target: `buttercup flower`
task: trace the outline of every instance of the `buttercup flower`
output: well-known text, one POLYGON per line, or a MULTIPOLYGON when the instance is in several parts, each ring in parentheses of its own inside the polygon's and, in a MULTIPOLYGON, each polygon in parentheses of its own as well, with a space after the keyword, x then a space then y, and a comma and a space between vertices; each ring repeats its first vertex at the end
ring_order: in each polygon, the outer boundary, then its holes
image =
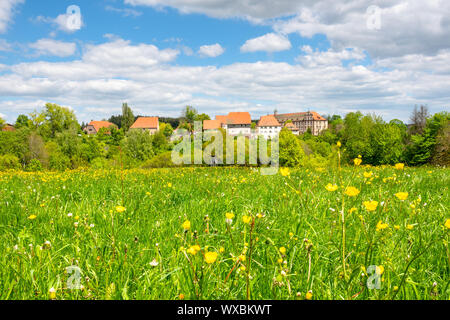
POLYGON ((338 187, 337 185, 333 185, 330 183, 326 185, 328 186, 324 187, 327 188, 325 189, 331 192, 335 191, 339 188, 338 187))
POLYGON ((313 295, 311 290, 307 292, 306 295, 306 299, 308 300, 312 300, 313 295))
POLYGON ((30 220, 33 220, 37 218, 37 216, 35 215, 31 215, 27 218, 30 220))
POLYGON ((356 196, 361 192, 356 188, 351 186, 346 188, 344 193, 348 196, 354 197, 352 196, 356 196))
POLYGON ((444 225, 447 229, 450 229, 450 219, 447 219, 444 225))
POLYGON ((373 176, 373 172, 371 171, 369 172, 364 172, 363 174, 365 178, 369 178, 373 176))
POLYGON ((286 253, 286 248, 285 247, 281 247, 279 250, 282 255, 285 255, 286 253))
POLYGON ((381 220, 377 223, 376 230, 376 231, 380 231, 385 229, 388 228, 388 224, 387 223, 383 223, 381 220))
POLYGON ((242 221, 246 224, 249 224, 251 220, 251 217, 246 215, 242 217, 242 221))
POLYGON ((126 211, 126 208, 122 206, 117 206, 116 208, 116 212, 120 213, 124 213, 122 212, 126 211))
POLYGON ((290 171, 289 168, 280 168, 280 174, 283 176, 288 176, 290 175, 290 171))
POLYGON ((56 300, 56 291, 53 287, 49 289, 49 295, 50 299, 54 300, 55 298, 56 300))
POLYGON ((186 251, 192 255, 196 255, 201 249, 200 246, 196 245, 192 246, 186 251))
POLYGON ((376 201, 364 201, 363 204, 365 207, 367 211, 372 212, 370 211, 374 211, 376 210, 378 206, 378 202, 376 201))
POLYGON ((190 230, 191 226, 191 224, 189 220, 186 220, 182 225, 183 229, 186 231, 190 230))
POLYGON ((209 264, 210 264, 214 263, 217 259, 218 253, 216 252, 207 252, 205 255, 205 262, 209 264))
POLYGON ((404 164, 402 163, 399 163, 395 164, 395 169, 399 170, 403 170, 404 168, 404 164))
POLYGON ((362 159, 360 158, 355 158, 353 161, 355 166, 359 166, 362 162, 362 159))
POLYGON ((408 192, 399 192, 394 195, 398 198, 398 199, 403 201, 407 199, 408 197, 408 192))

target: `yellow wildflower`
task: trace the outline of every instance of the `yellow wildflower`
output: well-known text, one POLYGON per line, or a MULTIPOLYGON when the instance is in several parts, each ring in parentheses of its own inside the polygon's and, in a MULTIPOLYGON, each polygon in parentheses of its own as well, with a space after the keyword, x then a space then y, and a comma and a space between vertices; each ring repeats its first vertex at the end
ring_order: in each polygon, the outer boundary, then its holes
POLYGON ((246 256, 245 255, 241 255, 238 257, 241 262, 244 262, 246 260, 246 256))
POLYGON ((444 225, 447 229, 450 229, 450 219, 447 219, 444 225))
POLYGON ((206 263, 211 264, 215 262, 217 260, 218 254, 217 252, 207 252, 205 255, 205 259, 206 263))
POLYGON ((182 225, 184 230, 186 231, 190 230, 191 226, 191 224, 189 220, 186 220, 182 225))
POLYGON ((398 198, 398 199, 403 201, 407 199, 408 197, 408 192, 399 192, 394 195, 398 198))
POLYGON ((200 246, 196 245, 192 246, 186 251, 189 253, 193 255, 195 255, 201 250, 200 246))
POLYGON ((372 212, 370 211, 375 211, 377 209, 378 203, 377 201, 364 201, 363 204, 365 207, 367 211, 372 212))
POLYGON ((251 217, 246 215, 242 217, 242 221, 246 224, 249 224, 251 220, 251 217))
POLYGON ((116 208, 116 212, 120 213, 124 213, 122 212, 126 211, 126 208, 122 206, 117 206, 116 208))
POLYGON ((339 149, 342 145, 340 141, 337 142, 337 146, 339 149))
POLYGON ((184 294, 180 294, 179 297, 180 300, 184 300, 185 299, 185 295, 184 294))
POLYGON ((37 218, 37 216, 35 215, 31 215, 27 218, 30 220, 33 220, 37 218))
POLYGON ((350 214, 358 210, 356 209, 358 208, 353 207, 349 210, 349 212, 350 214))
POLYGON ((409 224, 405 227, 409 230, 412 230, 414 227, 414 225, 409 224))
POLYGON ((308 300, 312 300, 313 296, 312 291, 311 290, 307 292, 306 295, 306 299, 308 300))
POLYGON ((356 158, 352 161, 354 161, 354 165, 357 166, 358 166, 362 163, 362 159, 360 158, 356 158))
POLYGON ((234 218, 235 217, 234 213, 226 213, 226 219, 229 219, 230 220, 234 218))
POLYGON ((285 255, 286 253, 286 248, 285 247, 281 247, 279 250, 282 255, 285 255))
POLYGON ((377 231, 383 230, 387 228, 388 228, 389 225, 387 223, 383 223, 381 220, 377 223, 376 230, 377 231))
POLYGON ((49 295, 50 299, 54 300, 55 298, 56 300, 56 291, 53 287, 49 289, 49 295))
POLYGON ((280 174, 283 176, 288 176, 290 175, 290 171, 289 168, 280 168, 280 174))
POLYGON ((373 176, 373 172, 371 171, 369 172, 364 172, 363 174, 365 178, 369 178, 373 176))
POLYGON ((344 193, 348 196, 354 197, 352 196, 356 196, 361 192, 356 188, 351 186, 346 188, 344 193))
POLYGON ((399 163, 395 164, 395 169, 399 170, 403 170, 404 168, 404 164, 402 163, 399 163))
POLYGON ((338 186, 337 185, 333 185, 331 183, 327 184, 328 185, 324 188, 327 188, 325 189, 331 192, 333 192, 337 190, 338 188, 338 186))
POLYGON ((223 253, 225 250, 222 246, 219 250, 220 253, 223 253))
POLYGON ((376 272, 378 275, 382 275, 383 274, 385 269, 384 268, 382 265, 376 267, 376 272))

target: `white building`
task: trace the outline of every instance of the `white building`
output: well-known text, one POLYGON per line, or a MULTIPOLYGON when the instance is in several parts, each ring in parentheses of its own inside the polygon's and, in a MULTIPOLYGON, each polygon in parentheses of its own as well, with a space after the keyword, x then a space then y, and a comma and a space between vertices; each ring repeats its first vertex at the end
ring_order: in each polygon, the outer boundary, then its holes
POLYGON ((277 119, 272 115, 268 115, 266 116, 262 116, 259 121, 257 127, 258 131, 258 135, 264 136, 263 137, 267 140, 272 139, 280 133, 282 127, 281 126, 277 119))

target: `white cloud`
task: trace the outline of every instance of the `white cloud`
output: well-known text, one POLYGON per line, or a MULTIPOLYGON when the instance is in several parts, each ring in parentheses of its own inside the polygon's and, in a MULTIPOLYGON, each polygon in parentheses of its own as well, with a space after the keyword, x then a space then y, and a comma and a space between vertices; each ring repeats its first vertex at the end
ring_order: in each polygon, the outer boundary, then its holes
POLYGON ((10 51, 12 47, 11 44, 7 41, 3 39, 0 39, 0 51, 10 51))
POLYGON ((68 62, 36 62, 22 63, 10 66, 8 73, 0 74, 0 96, 9 98, 0 99, 0 111, 13 120, 20 113, 27 113, 40 106, 35 102, 53 102, 73 107, 80 121, 107 118, 113 113, 119 113, 122 101, 127 101, 138 114, 177 116, 184 105, 193 105, 212 116, 229 111, 249 110, 254 118, 272 111, 276 108, 281 112, 304 111, 309 109, 325 114, 341 113, 358 110, 380 114, 388 120, 393 118, 408 119, 411 108, 416 104, 427 103, 432 112, 440 111, 447 106, 450 99, 450 74, 444 65, 449 58, 450 52, 444 51, 432 57, 424 55, 382 60, 371 66, 360 65, 359 61, 365 57, 359 49, 318 52, 304 46, 299 65, 280 62, 235 63, 222 66, 187 66, 171 65, 180 52, 172 49, 162 50, 151 44, 133 44, 121 38, 101 44, 87 46, 84 50, 81 59, 68 62), (352 65, 342 64, 342 60, 354 60, 352 65), (415 60, 419 62, 419 66, 412 68, 415 60), (12 100, 16 98, 20 99, 20 103, 12 100))
POLYGON ((291 49, 291 44, 288 38, 282 35, 273 33, 268 33, 268 34, 252 39, 246 41, 244 45, 241 46, 241 52, 254 52, 258 51, 275 52, 287 50, 291 49))
POLYGON ((11 21, 11 20, 14 10, 18 4, 20 4, 24 2, 24 0, 1 0, 0 3, 0 33, 4 33, 7 29, 8 25, 11 21))
POLYGON ((375 58, 381 58, 411 54, 421 54, 434 55, 440 50, 450 47, 450 2, 437 0, 424 1, 418 0, 402 0, 354 1, 346 3, 328 0, 318 0, 313 4, 301 6, 300 10, 294 18, 286 20, 278 20, 274 25, 275 30, 285 33, 298 33, 304 37, 311 37, 317 34, 325 34, 330 41, 334 49, 339 50, 348 47, 357 47, 366 50, 375 58), (367 8, 372 5, 379 5, 380 28, 368 28, 367 23, 372 15, 367 13, 367 8))
POLYGON ((115 12, 120 14, 125 17, 137 17, 142 15, 142 13, 143 12, 128 8, 117 8, 110 5, 107 5, 105 8, 106 11, 115 12))
POLYGON ((213 45, 205 45, 201 46, 198 52, 200 56, 207 57, 216 57, 222 55, 225 51, 223 47, 219 44, 217 43, 213 45))
MULTIPOLYGON (((56 18, 40 16, 36 17, 34 20, 38 22, 42 22, 51 24, 55 26, 59 30, 63 31, 67 33, 73 33, 79 30, 84 27, 83 16, 80 8, 76 6, 77 10, 58 15, 56 18)), ((68 7, 67 10, 68 12, 70 7, 68 7)))
POLYGON ((36 42, 29 45, 29 47, 36 50, 39 55, 50 55, 60 57, 66 57, 70 56, 74 54, 77 48, 75 43, 68 42, 64 42, 51 39, 41 39, 36 42))

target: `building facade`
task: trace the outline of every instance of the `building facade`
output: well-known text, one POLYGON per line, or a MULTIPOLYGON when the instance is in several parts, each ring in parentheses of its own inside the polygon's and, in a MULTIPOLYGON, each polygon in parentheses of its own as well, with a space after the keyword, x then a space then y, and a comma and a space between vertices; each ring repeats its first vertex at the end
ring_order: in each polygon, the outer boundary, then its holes
POLYGON ((159 132, 159 118, 157 117, 139 117, 135 122, 130 128, 131 129, 138 129, 146 131, 150 133, 151 134, 155 134, 158 130, 159 132))
POLYGON ((310 128, 312 135, 318 135, 324 130, 328 129, 328 121, 317 113, 318 112, 309 111, 307 112, 296 113, 280 114, 274 114, 274 116, 283 127, 289 119, 291 121, 295 128, 297 128, 300 134, 305 133, 310 128))
MULTIPOLYGON (((92 121, 84 128, 84 132, 90 135, 96 134, 101 130, 99 129, 105 128, 109 129, 111 127, 117 128, 118 127, 114 124, 110 122, 106 121, 92 121)), ((106 134, 110 134, 109 130, 108 132, 107 130, 106 134)))
POLYGON ((281 125, 276 118, 272 115, 268 115, 266 116, 262 116, 259 121, 257 125, 257 129, 258 135, 262 136, 267 140, 272 139, 276 136, 278 135, 281 130, 282 126, 281 125))

